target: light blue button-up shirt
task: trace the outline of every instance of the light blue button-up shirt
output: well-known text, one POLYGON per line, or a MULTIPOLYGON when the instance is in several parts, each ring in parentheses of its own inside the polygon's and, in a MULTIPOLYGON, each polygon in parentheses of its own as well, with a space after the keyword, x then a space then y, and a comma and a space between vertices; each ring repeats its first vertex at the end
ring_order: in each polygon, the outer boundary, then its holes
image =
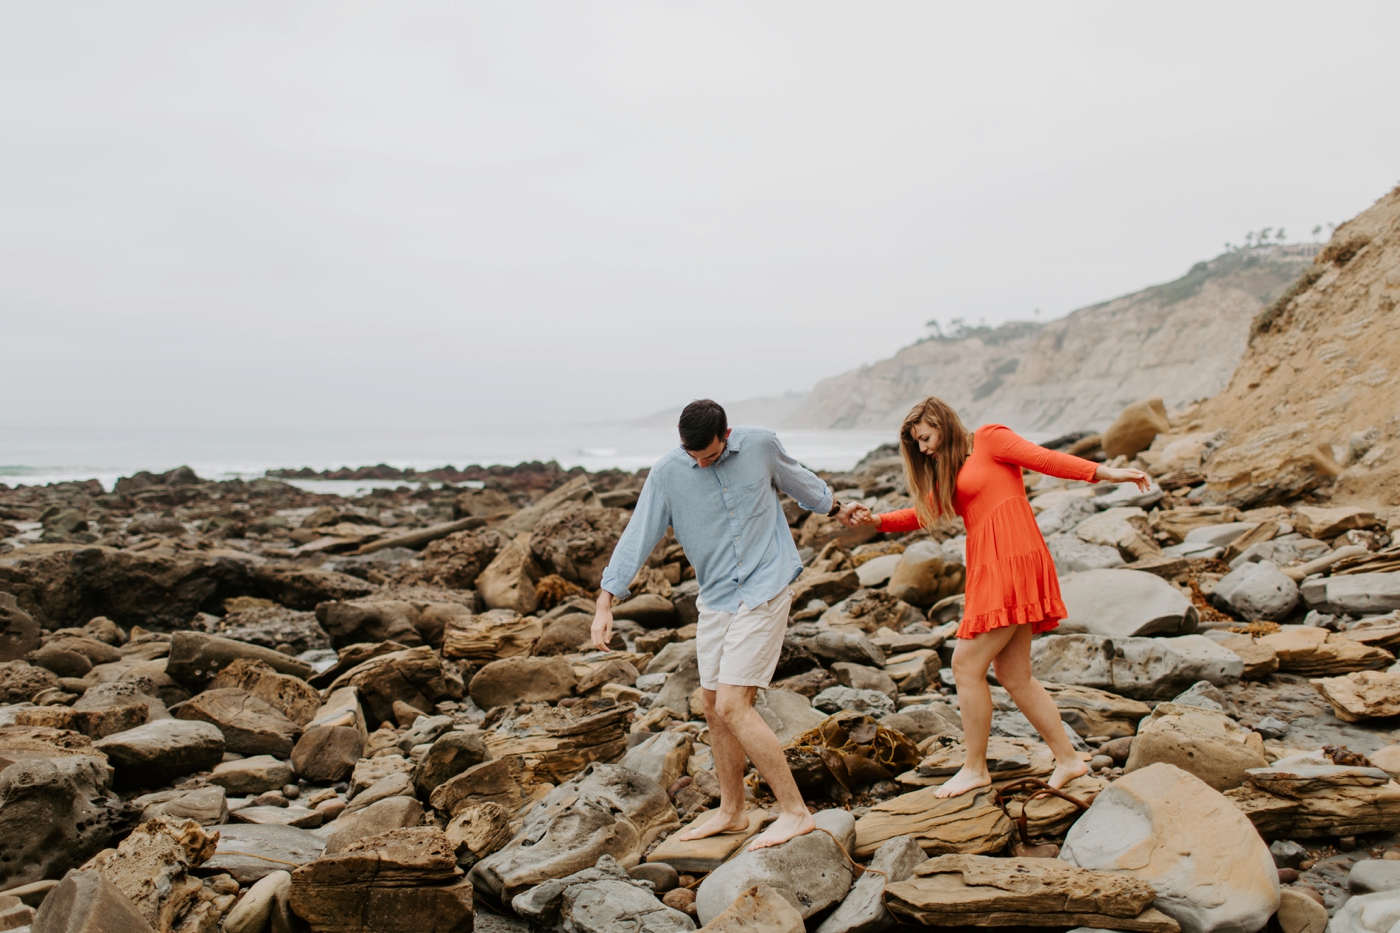
POLYGON ((658 460, 647 477, 633 515, 612 554, 600 587, 620 599, 629 595, 629 584, 671 525, 697 575, 701 600, 709 609, 737 613, 741 602, 753 608, 776 596, 802 572, 802 564, 778 499, 779 489, 793 498, 805 509, 825 513, 832 507, 832 492, 823 481, 791 458, 773 432, 761 427, 734 427, 719 461, 702 469, 680 446, 658 460))

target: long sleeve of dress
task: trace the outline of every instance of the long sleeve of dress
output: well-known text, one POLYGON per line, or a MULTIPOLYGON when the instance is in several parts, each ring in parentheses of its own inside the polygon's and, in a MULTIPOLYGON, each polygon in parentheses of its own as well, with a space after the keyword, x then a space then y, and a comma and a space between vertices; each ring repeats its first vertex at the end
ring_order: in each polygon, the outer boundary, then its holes
POLYGON ((989 445, 988 452, 998 461, 1009 463, 1040 473, 1065 479, 1094 482, 1098 463, 1044 448, 1029 442, 1004 425, 990 425, 978 433, 978 442, 989 445))
POLYGON ((881 532, 890 532, 894 533, 912 531, 921 527, 915 508, 906 508, 878 515, 880 522, 877 529, 881 532))

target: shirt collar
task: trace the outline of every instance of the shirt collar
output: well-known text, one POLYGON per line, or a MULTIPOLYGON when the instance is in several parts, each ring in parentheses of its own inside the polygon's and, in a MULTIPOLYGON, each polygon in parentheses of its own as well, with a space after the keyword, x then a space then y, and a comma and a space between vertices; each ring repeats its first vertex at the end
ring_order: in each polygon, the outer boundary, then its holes
MULTIPOLYGON (((738 437, 731 435, 726 441, 725 449, 716 463, 722 462, 729 457, 731 453, 736 453, 740 451, 741 445, 738 437)), ((700 468, 698 463, 687 454, 687 458, 690 462, 691 468, 700 468)))

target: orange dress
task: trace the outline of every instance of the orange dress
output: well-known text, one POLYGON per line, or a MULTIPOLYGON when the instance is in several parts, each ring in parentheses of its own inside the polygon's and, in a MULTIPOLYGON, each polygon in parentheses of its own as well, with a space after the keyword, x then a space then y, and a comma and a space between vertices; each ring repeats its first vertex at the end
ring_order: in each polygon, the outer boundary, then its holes
MULTIPOLYGON (((966 598, 963 618, 956 637, 971 638, 986 631, 1014 624, 1031 624, 1035 633, 1051 630, 1067 615, 1058 584, 1055 568, 1025 493, 1021 467, 1062 478, 1093 482, 1098 463, 1035 446, 1003 425, 984 425, 974 432, 973 450, 957 475, 954 508, 966 524, 966 598)), ((879 529, 884 532, 911 531, 921 526, 913 508, 882 514, 879 529)))

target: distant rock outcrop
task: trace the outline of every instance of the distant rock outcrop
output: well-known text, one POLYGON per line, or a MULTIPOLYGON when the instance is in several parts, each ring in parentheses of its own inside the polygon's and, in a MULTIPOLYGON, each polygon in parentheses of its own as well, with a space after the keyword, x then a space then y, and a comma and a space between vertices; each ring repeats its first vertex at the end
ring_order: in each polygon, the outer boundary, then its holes
POLYGON ((1003 422, 1020 431, 1046 433, 1106 428, 1127 404, 1160 395, 1169 408, 1207 397, 1223 389, 1244 353, 1253 317, 1288 287, 1308 263, 1289 250, 1276 248, 1232 252, 1196 265, 1181 279, 1082 309, 1044 325, 1022 322, 991 328, 965 328, 958 337, 929 339, 904 349, 891 358, 820 382, 781 424, 790 428, 892 430, 915 401, 934 394, 953 404, 970 427, 986 422, 1003 422))

